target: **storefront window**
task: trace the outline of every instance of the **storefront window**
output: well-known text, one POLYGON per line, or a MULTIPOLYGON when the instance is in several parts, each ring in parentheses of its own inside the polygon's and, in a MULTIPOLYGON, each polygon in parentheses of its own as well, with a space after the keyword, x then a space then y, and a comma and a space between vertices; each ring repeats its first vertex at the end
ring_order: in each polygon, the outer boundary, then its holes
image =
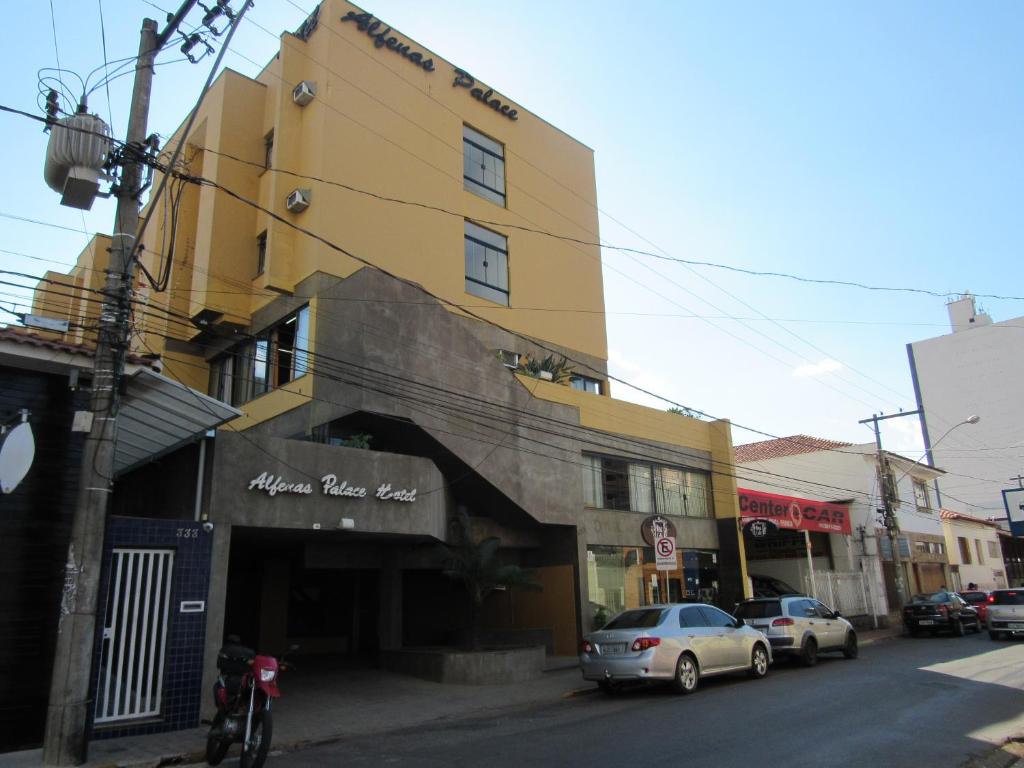
POLYGON ((677 550, 677 568, 667 571, 656 571, 653 547, 626 547, 591 545, 588 549, 588 579, 590 608, 594 613, 603 612, 607 619, 621 611, 664 602, 699 602, 716 603, 718 596, 718 569, 716 552, 703 550, 677 550))

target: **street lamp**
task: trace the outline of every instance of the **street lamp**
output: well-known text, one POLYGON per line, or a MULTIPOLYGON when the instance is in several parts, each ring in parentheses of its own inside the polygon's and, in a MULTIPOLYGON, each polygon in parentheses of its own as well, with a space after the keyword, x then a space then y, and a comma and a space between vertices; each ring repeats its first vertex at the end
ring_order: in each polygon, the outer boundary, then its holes
MULTIPOLYGON (((921 409, 887 415, 875 415, 858 423, 864 424, 872 423, 875 434, 880 486, 883 505, 883 517, 891 547, 894 576, 894 586, 901 608, 908 601, 898 540, 899 526, 893 503, 897 483, 909 472, 904 472, 900 478, 890 482, 889 478, 888 461, 882 448, 879 421, 891 418, 922 414, 921 409)), ((933 448, 955 429, 966 424, 977 424, 980 420, 980 416, 972 415, 947 430, 924 454, 929 460, 929 465, 933 466, 930 454, 933 448)))
POLYGON ((979 423, 982 418, 978 415, 974 414, 949 428, 941 437, 932 444, 927 447, 925 455, 930 466, 934 466, 932 451, 935 447, 953 431, 959 427, 965 425, 973 425, 979 423))

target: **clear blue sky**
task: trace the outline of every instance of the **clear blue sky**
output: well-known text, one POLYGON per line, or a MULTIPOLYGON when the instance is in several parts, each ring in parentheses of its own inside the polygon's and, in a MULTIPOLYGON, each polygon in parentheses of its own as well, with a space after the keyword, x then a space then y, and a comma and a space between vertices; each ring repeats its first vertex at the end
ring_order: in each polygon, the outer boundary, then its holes
MULTIPOLYGON (((380 0, 365 9, 595 149, 602 237, 609 243, 753 269, 883 285, 1024 295, 1021 277, 1024 102, 1023 4, 1017 3, 743 3, 477 2, 380 0)), ((603 257, 612 373, 687 405, 778 435, 800 433, 864 443, 872 435, 856 422, 874 412, 915 407, 904 344, 948 332, 944 299, 908 294, 873 293, 685 266, 608 250, 603 257)), ((38 218, 77 229, 109 231, 113 207, 105 202, 86 215, 62 207, 41 179, 46 136, 24 119, 0 114, 7 182, 0 192, 0 213, 38 218)), ((4 49, 0 104, 36 111, 37 70, 56 63, 49 3, 38 0, 6 8, 8 42, 4 49)), ((35 260, 0 253, 4 268, 35 274, 73 261, 87 236, 0 218, 0 249, 28 254, 35 260)), ((98 1, 53 0, 61 65, 82 75, 103 63, 98 1)), ((210 59, 197 66, 179 63, 158 67, 149 129, 167 135, 180 123, 207 73, 210 59)), ((141 17, 163 15, 141 0, 103 0, 109 59, 135 55, 141 17)), ((276 51, 276 39, 247 22, 227 55, 226 65, 251 75, 276 51)), ((273 31, 296 28, 306 14, 287 0, 258 0, 250 18, 273 31)), ((123 137, 131 76, 111 84, 111 112, 102 88, 89 103, 123 137)), ((887 422, 886 446, 914 455, 920 443, 913 418, 887 422)), ((1024 315, 1024 302, 985 299, 981 302, 997 321, 1024 315)), ((0 302, 28 294, 0 285, 0 302)), ((737 444, 762 438, 737 429, 737 444)), ((618 385, 616 395, 646 401, 618 385)))

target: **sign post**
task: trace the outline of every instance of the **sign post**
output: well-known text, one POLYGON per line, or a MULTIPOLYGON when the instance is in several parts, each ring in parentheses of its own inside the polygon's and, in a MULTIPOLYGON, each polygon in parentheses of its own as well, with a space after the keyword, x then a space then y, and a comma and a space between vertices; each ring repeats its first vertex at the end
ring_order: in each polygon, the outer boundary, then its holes
POLYGON ((676 546, 674 537, 663 536, 656 539, 654 548, 655 552, 656 566, 656 571, 665 571, 665 591, 663 595, 662 603, 667 603, 670 601, 669 578, 668 572, 677 569, 676 546))
POLYGON ((1024 488, 1002 490, 1003 499, 1011 532, 1015 536, 1024 536, 1024 488))

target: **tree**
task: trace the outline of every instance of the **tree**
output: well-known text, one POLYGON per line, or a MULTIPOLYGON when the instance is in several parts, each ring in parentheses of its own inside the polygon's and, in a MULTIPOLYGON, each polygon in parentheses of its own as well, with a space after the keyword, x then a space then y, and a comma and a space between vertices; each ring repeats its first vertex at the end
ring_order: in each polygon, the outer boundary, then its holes
POLYGON ((461 581, 466 589, 470 602, 470 645, 473 650, 480 650, 480 616, 484 602, 490 594, 496 591, 518 588, 533 590, 542 590, 541 585, 533 581, 530 572, 515 564, 503 564, 498 557, 499 537, 489 537, 474 543, 469 515, 460 509, 452 522, 454 544, 444 546, 445 556, 443 573, 450 578, 461 581))

